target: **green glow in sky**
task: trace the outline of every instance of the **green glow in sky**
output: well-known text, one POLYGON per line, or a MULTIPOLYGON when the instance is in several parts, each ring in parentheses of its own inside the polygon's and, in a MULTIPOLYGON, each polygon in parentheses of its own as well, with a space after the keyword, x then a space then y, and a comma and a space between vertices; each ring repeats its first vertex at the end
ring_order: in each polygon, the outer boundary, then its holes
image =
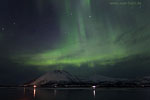
MULTIPOLYGON (((22 59, 17 62, 22 63, 26 65, 46 66, 53 65, 74 65, 78 67, 83 66, 81 65, 87 63, 89 67, 94 67, 95 63, 99 65, 107 65, 114 64, 122 59, 133 55, 140 54, 147 51, 143 51, 142 47, 150 42, 149 40, 146 40, 141 42, 140 39, 140 34, 144 32, 145 33, 150 30, 142 30, 137 31, 136 35, 132 33, 136 32, 136 28, 140 28, 142 25, 137 26, 131 30, 131 28, 128 28, 128 25, 125 25, 127 21, 123 21, 124 17, 123 13, 128 13, 131 9, 127 8, 126 7, 126 12, 122 12, 125 8, 122 8, 122 11, 120 9, 116 9, 116 7, 114 7, 110 8, 110 12, 106 11, 101 12, 103 8, 101 7, 94 12, 92 8, 91 0, 77 0, 76 2, 73 0, 64 0, 64 8, 60 13, 59 11, 60 19, 59 24, 61 32, 61 42, 56 45, 56 48, 48 50, 46 50, 43 52, 38 53, 34 54, 24 54, 18 57, 18 58, 22 59), (118 23, 116 19, 115 18, 115 23, 113 18, 115 15, 118 19, 118 23), (111 10, 115 13, 113 14, 108 14, 111 13, 111 10), (133 41, 137 41, 136 43, 133 41)), ((136 19, 135 24, 141 23, 142 20, 139 20, 139 17, 135 15, 136 16, 131 16, 131 20, 132 18, 136 19)), ((144 35, 143 34, 143 38, 149 35, 148 33, 144 35)))

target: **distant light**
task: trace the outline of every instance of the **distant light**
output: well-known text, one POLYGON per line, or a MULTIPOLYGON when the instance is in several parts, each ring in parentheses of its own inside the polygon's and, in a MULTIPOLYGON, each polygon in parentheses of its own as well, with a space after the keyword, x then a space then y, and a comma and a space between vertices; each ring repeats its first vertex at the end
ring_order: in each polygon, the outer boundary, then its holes
POLYGON ((38 86, 35 85, 32 87, 36 88, 38 86))
POLYGON ((141 85, 141 87, 145 87, 145 85, 141 85))
POLYGON ((56 88, 57 86, 58 85, 53 86, 56 88))
POLYGON ((94 89, 97 87, 95 85, 91 87, 94 89))

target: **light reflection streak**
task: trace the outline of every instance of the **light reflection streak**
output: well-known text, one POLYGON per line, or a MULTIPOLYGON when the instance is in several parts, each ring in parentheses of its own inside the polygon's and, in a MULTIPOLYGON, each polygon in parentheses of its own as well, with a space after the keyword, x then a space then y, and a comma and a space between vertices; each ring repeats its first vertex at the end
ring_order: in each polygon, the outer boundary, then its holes
POLYGON ((96 91, 94 89, 93 92, 94 98, 96 95, 96 91))
POLYGON ((54 96, 56 96, 57 92, 56 88, 55 90, 54 88, 54 96))
POLYGON ((36 93, 36 88, 34 88, 33 95, 35 99, 36 93))
POLYGON ((26 88, 24 86, 24 96, 26 92, 26 88))

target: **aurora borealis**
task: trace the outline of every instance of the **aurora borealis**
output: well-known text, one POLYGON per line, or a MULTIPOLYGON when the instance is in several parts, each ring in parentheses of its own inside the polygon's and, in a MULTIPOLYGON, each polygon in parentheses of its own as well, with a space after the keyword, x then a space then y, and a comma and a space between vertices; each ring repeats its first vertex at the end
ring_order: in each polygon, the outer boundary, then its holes
MULTIPOLYGON (((25 64, 41 66, 55 65, 66 64, 74 64, 78 66, 82 66, 83 63, 88 63, 93 65, 95 61, 98 61, 99 65, 104 64, 113 64, 119 60, 127 57, 143 53, 144 51, 139 49, 144 45, 150 42, 149 41, 149 40, 142 41, 142 43, 138 44, 137 43, 129 44, 128 43, 133 41, 141 42, 139 38, 144 38, 150 35, 146 32, 148 31, 145 26, 145 30, 139 30, 138 32, 135 32, 139 29, 144 26, 146 22, 141 22, 141 18, 139 17, 142 17, 141 12, 143 13, 140 7, 141 5, 131 5, 136 7, 131 8, 129 7, 117 7, 121 9, 118 9, 112 5, 110 5, 108 1, 103 3, 107 4, 105 8, 102 8, 100 4, 98 7, 96 5, 94 9, 94 6, 96 2, 97 4, 97 0, 93 1, 89 0, 75 0, 77 1, 71 0, 66 0, 62 1, 53 1, 56 6, 61 6, 58 4, 54 2, 60 2, 62 7, 62 10, 58 12, 59 18, 59 23, 61 35, 61 42, 56 43, 57 46, 52 49, 37 53, 38 54, 25 54, 26 58, 23 57, 23 61, 25 64), (134 26, 132 25, 128 27, 130 23, 125 20, 130 20, 134 21, 136 25, 134 26), (107 9, 107 12, 101 11, 101 9, 107 9), (124 17, 124 15, 129 15, 132 13, 132 16, 128 16, 124 17), (144 31, 145 33, 146 34, 140 33, 144 31), (125 34, 124 37, 120 35, 125 34), (124 25, 120 24, 124 22, 124 25), (114 13, 111 15, 112 11, 114 13), (138 45, 139 46, 134 46, 134 45, 138 45), (135 12, 135 10, 139 10, 137 11, 135 12), (123 14, 121 13, 124 12, 123 14), (134 12, 135 14, 133 15, 134 12), (136 51, 134 50, 137 49, 136 51)), ((44 1, 40 0, 41 4, 44 4, 44 1)))
MULTIPOLYGON (((140 65, 148 68, 150 63, 149 59, 150 53, 150 49, 149 45, 150 41, 150 19, 150 15, 149 11, 150 7, 148 5, 150 2, 147 0, 32 0, 28 1, 24 0, 22 2, 18 0, 12 1, 8 0, 4 1, 1 1, 1 9, 2 15, 0 18, 1 24, 0 41, 2 46, 1 53, 1 59, 7 62, 13 63, 13 66, 23 66, 23 68, 31 68, 32 65, 36 70, 44 71, 54 69, 64 69, 69 70, 73 68, 77 71, 81 69, 87 69, 89 73, 91 71, 97 72, 108 73, 107 70, 111 71, 114 68, 120 66, 121 69, 131 70, 138 65, 134 63, 138 58, 142 59, 140 65), (123 63, 124 67, 121 66, 123 63), (102 71, 106 68, 104 72, 102 71)), ((79 72, 83 74, 88 74, 86 73, 79 72)))

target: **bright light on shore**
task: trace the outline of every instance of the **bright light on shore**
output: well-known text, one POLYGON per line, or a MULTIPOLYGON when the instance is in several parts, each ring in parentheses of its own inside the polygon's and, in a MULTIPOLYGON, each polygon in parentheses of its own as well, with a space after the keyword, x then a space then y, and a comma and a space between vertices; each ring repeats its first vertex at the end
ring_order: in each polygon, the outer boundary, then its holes
POLYGON ((97 87, 95 85, 91 87, 94 89, 97 87))
POLYGON ((38 86, 35 85, 32 87, 36 88, 38 86))

